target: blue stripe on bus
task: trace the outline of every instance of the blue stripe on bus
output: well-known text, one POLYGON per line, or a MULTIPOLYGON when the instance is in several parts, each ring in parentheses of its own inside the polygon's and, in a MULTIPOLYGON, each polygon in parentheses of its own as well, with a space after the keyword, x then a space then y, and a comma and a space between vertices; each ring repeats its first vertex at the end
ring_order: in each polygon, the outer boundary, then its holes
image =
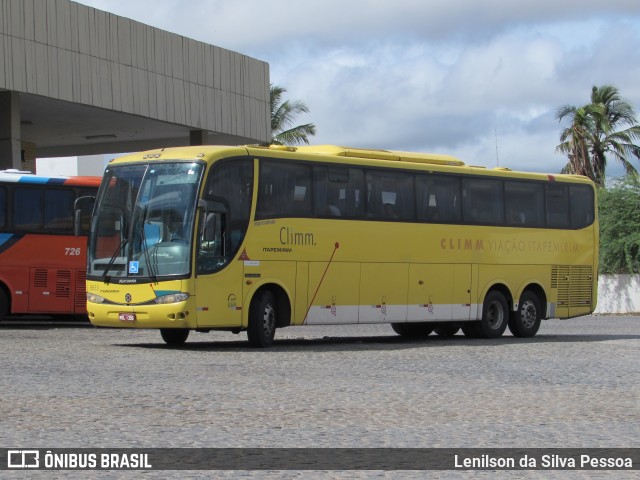
POLYGON ((46 177, 34 175, 27 175, 7 174, 0 171, 0 183, 16 183, 36 185, 60 185, 64 184, 70 177, 46 177))
POLYGON ((168 295, 173 294, 177 294, 182 293, 181 291, 171 290, 154 290, 156 297, 159 297, 168 295))
POLYGON ((19 179, 18 183, 45 185, 43 184, 54 185, 60 185, 65 184, 66 178, 37 177, 30 177, 24 176, 19 179))
POLYGON ((10 240, 13 235, 13 234, 4 233, 0 233, 0 245, 3 245, 6 241, 10 240))

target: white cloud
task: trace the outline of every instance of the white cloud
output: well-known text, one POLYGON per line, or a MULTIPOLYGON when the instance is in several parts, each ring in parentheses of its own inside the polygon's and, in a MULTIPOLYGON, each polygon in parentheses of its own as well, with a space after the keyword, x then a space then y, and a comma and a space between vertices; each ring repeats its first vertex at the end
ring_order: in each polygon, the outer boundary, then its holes
POLYGON ((500 164, 526 170, 560 171, 566 160, 554 152, 562 126, 553 118, 559 105, 588 103, 591 85, 614 84, 640 112, 640 1, 628 0, 565 2, 554 0, 519 2, 508 0, 398 0, 394 1, 370 0, 304 2, 289 0, 204 0, 178 1, 80 0, 87 4, 186 36, 240 52, 270 62, 271 81, 286 88, 288 97, 303 100, 310 108, 310 113, 299 118, 300 123, 315 122, 318 133, 312 142, 405 150, 432 151, 457 155, 468 163, 495 166, 497 132, 500 164))

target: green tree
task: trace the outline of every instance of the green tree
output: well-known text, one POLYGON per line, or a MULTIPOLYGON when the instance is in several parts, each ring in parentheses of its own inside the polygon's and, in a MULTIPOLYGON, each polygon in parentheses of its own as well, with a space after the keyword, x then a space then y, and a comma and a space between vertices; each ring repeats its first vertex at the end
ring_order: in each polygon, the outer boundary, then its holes
POLYGON ((624 273, 640 273, 640 178, 636 175, 630 175, 618 180, 606 189, 601 189, 599 193, 600 246, 600 272, 613 274, 624 273))
POLYGON ((634 143, 640 136, 640 127, 637 123, 633 107, 621 97, 617 88, 610 85, 604 85, 600 87, 592 86, 591 103, 578 107, 564 105, 557 110, 556 117, 559 121, 568 118, 570 125, 560 133, 560 144, 556 149, 568 156, 568 162, 562 172, 586 175, 599 185, 604 187, 607 157, 611 156, 621 163, 628 175, 638 173, 629 160, 633 157, 640 160, 640 147, 634 143))
POLYGON ((563 168, 562 173, 571 173, 579 175, 583 175, 595 180, 596 176, 590 158, 590 147, 593 143, 593 126, 594 118, 598 116, 600 108, 592 105, 586 105, 582 107, 577 107, 569 105, 564 105, 557 110, 556 116, 560 121, 566 117, 570 120, 569 126, 562 131, 560 137, 561 142, 555 149, 567 155, 568 161, 567 165, 563 168))
POLYGON ((271 83, 270 88, 271 116, 271 129, 272 131, 270 144, 283 145, 298 145, 303 143, 309 144, 308 137, 316 134, 316 128, 314 124, 310 123, 294 126, 295 118, 302 113, 308 113, 309 109, 301 100, 289 100, 283 101, 283 95, 286 91, 286 89, 271 83))

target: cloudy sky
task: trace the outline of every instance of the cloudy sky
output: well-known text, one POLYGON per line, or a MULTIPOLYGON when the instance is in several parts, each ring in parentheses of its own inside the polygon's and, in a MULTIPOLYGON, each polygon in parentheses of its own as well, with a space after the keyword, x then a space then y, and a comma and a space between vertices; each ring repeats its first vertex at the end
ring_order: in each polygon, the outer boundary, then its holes
MULTIPOLYGON (((564 104, 580 105, 588 103, 592 85, 614 84, 640 114, 640 1, 634 0, 361 0, 189 0, 79 0, 84 4, 269 62, 271 82, 287 88, 287 98, 304 100, 311 112, 299 119, 300 123, 314 122, 318 132, 311 142, 451 154, 472 165, 503 166, 521 170, 558 172, 567 160, 555 151, 562 125, 555 119, 556 109, 564 104)), ((607 174, 614 175, 622 173, 613 160, 607 174)))

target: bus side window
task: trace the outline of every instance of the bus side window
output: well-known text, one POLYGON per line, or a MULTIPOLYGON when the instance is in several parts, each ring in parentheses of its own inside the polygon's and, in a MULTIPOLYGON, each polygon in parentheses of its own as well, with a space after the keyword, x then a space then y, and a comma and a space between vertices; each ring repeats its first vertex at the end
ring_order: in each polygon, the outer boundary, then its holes
POLYGON ((225 216, 224 220, 225 224, 224 228, 227 242, 225 256, 230 257, 236 253, 244 239, 249 221, 253 191, 253 159, 243 158, 236 158, 223 161, 213 167, 209 177, 204 196, 204 200, 221 199, 226 203, 224 208, 225 216))
POLYGON ((568 187, 565 185, 546 185, 547 227, 556 228, 569 228, 570 224, 568 187))
POLYGON ((312 182, 312 169, 310 165, 292 164, 271 160, 262 160, 260 164, 260 183, 258 195, 258 203, 255 218, 260 219, 280 217, 313 217, 311 188, 312 182))
POLYGON ((46 190, 44 193, 44 229, 47 231, 71 234, 73 227, 73 212, 74 192, 71 190, 46 190))
MULTIPOLYGON (((340 195, 334 183, 329 177, 327 166, 315 166, 313 169, 313 188, 314 196, 313 203, 315 216, 322 218, 325 217, 338 217, 342 216, 340 205, 340 195)), ((341 167, 337 167, 346 172, 348 182, 348 170, 341 167)), ((337 169, 333 168, 334 172, 337 169)))
POLYGON ((5 187, 0 187, 0 229, 4 229, 6 227, 7 209, 7 193, 5 187))
POLYGON ((459 222, 461 218, 460 193, 460 182, 459 178, 442 175, 418 175, 416 178, 416 190, 418 210, 418 220, 423 222, 438 223, 452 223, 459 222))
POLYGON ((505 183, 505 191, 506 221, 507 225, 534 227, 544 227, 544 192, 543 185, 539 183, 507 180, 505 183))
POLYGON ((463 194, 463 213, 465 223, 487 225, 499 225, 504 224, 504 214, 503 185, 501 180, 490 179, 486 178, 466 178, 462 180, 463 194))
POLYGON ((20 231, 41 232, 43 225, 43 190, 32 188, 16 187, 13 191, 13 220, 15 229, 20 231))
POLYGON ((322 218, 326 217, 363 218, 363 207, 360 197, 363 181, 363 170, 346 166, 330 165, 313 166, 313 203, 315 216, 322 218))
POLYGON ((583 228, 593 223, 594 219, 594 208, 593 210, 594 201, 593 190, 589 187, 585 185, 570 185, 570 192, 571 224, 572 228, 583 228))
POLYGON ((401 172, 392 172, 373 170, 368 170, 366 174, 367 196, 367 217, 376 220, 389 220, 398 219, 408 221, 415 221, 415 200, 413 174, 401 172))

